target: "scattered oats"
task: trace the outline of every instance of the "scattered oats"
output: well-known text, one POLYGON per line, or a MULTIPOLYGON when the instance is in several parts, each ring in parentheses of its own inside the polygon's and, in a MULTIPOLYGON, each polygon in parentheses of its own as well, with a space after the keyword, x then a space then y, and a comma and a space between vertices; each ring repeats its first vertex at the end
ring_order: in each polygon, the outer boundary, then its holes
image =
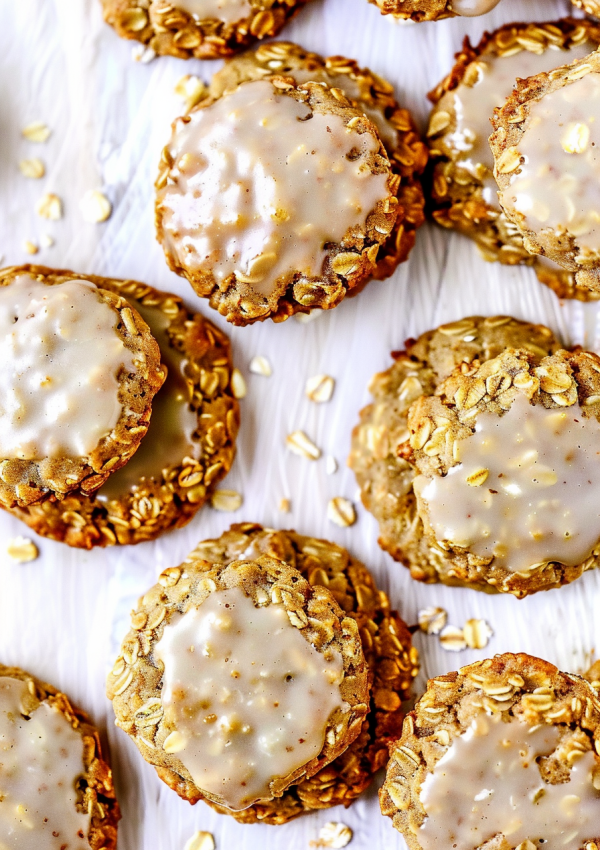
POLYGON ((306 396, 312 401, 316 403, 322 403, 330 401, 332 397, 335 385, 335 380, 330 376, 323 374, 309 378, 306 383, 305 390, 306 396))
POLYGON ((22 136, 31 142, 40 143, 46 142, 51 134, 50 129, 42 122, 33 122, 25 127, 22 131, 22 136))
POLYGON ((233 395, 237 399, 241 399, 245 397, 247 393, 247 389, 245 380, 239 369, 234 368, 231 375, 231 387, 233 395))
POLYGON ((26 240, 24 244, 24 248, 27 253, 31 255, 34 255, 38 253, 38 246, 34 243, 32 241, 26 240))
POLYGON ((85 194, 80 203, 80 207, 84 220, 90 223, 101 223, 107 220, 110 216, 112 212, 112 205, 106 196, 98 190, 90 190, 85 194))
POLYGON ((216 490, 212 496, 211 501, 212 507, 217 510, 225 512, 232 512, 236 511, 241 507, 243 500, 242 496, 237 491, 221 489, 223 490, 216 490))
POLYGON ((20 160, 19 167, 21 172, 26 178, 37 179, 44 177, 45 173, 45 166, 41 159, 37 158, 33 158, 29 159, 20 160))
POLYGON ((278 507, 280 512, 285 513, 289 513, 291 510, 291 501, 287 498, 282 498, 279 503, 278 507))
POLYGON ((249 365, 249 369, 252 373, 266 377, 270 377, 272 374, 272 368, 269 360, 265 357, 259 355, 252 358, 249 365))
POLYGON ((55 194, 46 192, 38 202, 36 206, 36 212, 42 217, 46 219, 55 221, 61 219, 63 214, 62 203, 61 199, 55 194))
POLYGON ((294 319, 300 323, 308 323, 319 317, 324 312, 320 309, 314 309, 307 313, 298 313, 294 314, 294 319))
POLYGON ((418 621, 420 629, 430 635, 434 635, 439 633, 443 629, 447 622, 447 613, 445 609, 436 606, 432 606, 418 611, 418 621))
POLYGON ((442 630, 439 637, 440 643, 445 650, 458 652, 466 649, 467 645, 463 631, 463 630, 451 625, 447 625, 442 630))
POLYGON ((493 631, 489 624, 484 619, 468 619, 463 628, 464 638, 468 647, 472 649, 482 649, 486 647, 490 638, 493 634, 493 631))
POLYGON ((187 110, 189 111, 208 95, 208 89, 204 82, 196 76, 187 74, 179 79, 175 87, 175 94, 185 102, 187 110))
POLYGON ((353 504, 349 500, 342 497, 334 497, 328 502, 327 511, 327 516, 330 521, 341 527, 347 527, 351 526, 355 523, 357 518, 356 511, 353 504))
POLYGON ((40 243, 41 247, 46 248, 50 248, 55 244, 53 237, 48 234, 43 234, 40 239, 40 243))
POLYGON ((313 846, 328 848, 334 848, 334 850, 339 850, 347 846, 352 839, 353 833, 350 827, 340 822, 327 822, 321 829, 319 833, 318 842, 313 843, 313 846))
POLYGON ((213 835, 209 832, 203 831, 197 831, 188 841, 185 846, 184 850, 215 850, 215 843, 213 835))
POLYGON ((326 457, 325 466, 326 472, 328 475, 332 475, 336 473, 338 469, 338 463, 334 456, 329 455, 326 457))
POLYGON ((307 459, 316 460, 321 456, 321 451, 311 439, 301 430, 297 430, 286 437, 286 444, 289 450, 298 455, 307 459))
POLYGON ((38 558, 39 554, 38 548, 32 540, 21 536, 18 536, 11 540, 7 547, 7 552, 10 558, 17 562, 22 563, 30 562, 38 558))
POLYGON ((132 56, 133 60, 142 64, 147 64, 154 60, 157 55, 153 48, 140 44, 132 47, 132 56))

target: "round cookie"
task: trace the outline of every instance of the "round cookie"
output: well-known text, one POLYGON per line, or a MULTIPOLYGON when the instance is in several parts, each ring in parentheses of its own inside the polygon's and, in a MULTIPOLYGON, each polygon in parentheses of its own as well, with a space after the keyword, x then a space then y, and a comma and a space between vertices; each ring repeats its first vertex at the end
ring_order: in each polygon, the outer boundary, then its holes
POLYGON ((160 55, 171 55, 182 59, 193 58, 208 59, 228 56, 258 40, 276 35, 284 25, 308 0, 172 0, 101 0, 105 22, 113 26, 120 37, 138 40, 160 55))
POLYGON ((518 597, 567 584, 598 565, 600 552, 600 521, 597 508, 600 487, 600 357, 590 351, 560 352, 542 358, 522 349, 509 348, 496 358, 457 369, 435 389, 435 395, 420 396, 408 412, 410 459, 420 473, 412 482, 423 532, 432 549, 441 549, 451 564, 446 575, 468 586, 487 585, 518 597))
POLYGON ((191 804, 204 799, 239 811, 259 801, 281 795, 290 784, 311 776, 334 759, 359 735, 368 707, 368 674, 356 621, 344 615, 331 593, 321 586, 311 587, 297 570, 278 560, 262 556, 255 560, 216 565, 194 559, 164 572, 157 583, 140 601, 119 656, 108 679, 107 692, 112 700, 117 724, 133 738, 144 758, 154 765, 160 778, 191 804))
POLYGON ((428 95, 435 105, 430 116, 427 136, 432 164, 430 194, 431 211, 435 221, 444 227, 456 230, 474 240, 484 259, 508 264, 531 264, 540 281, 552 288, 559 297, 589 300, 597 297, 587 288, 578 286, 571 272, 543 257, 530 254, 517 227, 507 217, 498 203, 497 188, 493 175, 493 157, 487 140, 492 131, 491 119, 495 107, 502 106, 516 84, 516 79, 545 71, 586 55, 600 44, 600 26, 592 21, 567 18, 552 22, 508 24, 484 36, 474 48, 467 38, 450 74, 428 95))
POLYGON ((381 279, 388 277, 400 262, 406 260, 414 244, 417 229, 424 221, 424 198, 420 178, 427 162, 428 154, 426 145, 422 142, 410 112, 397 103, 392 85, 366 68, 361 68, 356 61, 342 56, 323 57, 290 42, 268 42, 229 60, 213 77, 210 86, 210 95, 217 97, 247 81, 282 75, 293 78, 298 85, 311 81, 324 82, 329 86, 339 88, 375 125, 388 155, 393 171, 401 176, 398 194, 398 214, 391 237, 380 247, 374 277, 381 279))
MULTIPOLYGON (((393 353, 395 362, 389 369, 374 376, 369 388, 375 401, 361 411, 359 424, 353 429, 351 450, 348 463, 355 473, 364 505, 375 517, 379 524, 379 545, 396 559, 406 564, 415 580, 429 582, 442 581, 447 584, 461 584, 450 572, 454 566, 443 549, 430 547, 417 512, 413 483, 416 473, 409 460, 411 452, 406 442, 409 437, 407 418, 410 405, 422 395, 432 395, 437 384, 448 376, 459 363, 469 364, 475 360, 482 362, 497 356, 508 347, 521 347, 540 358, 561 348, 549 328, 501 316, 491 317, 469 317, 425 333, 416 341, 408 339, 405 351, 393 353)), ((484 583, 479 589, 492 590, 490 584, 484 583)))
POLYGON ((2 775, 2 805, 0 809, 0 842, 5 846, 17 847, 21 850, 58 850, 62 847, 97 850, 115 850, 117 841, 117 824, 121 816, 114 790, 111 770, 103 758, 98 732, 84 712, 73 706, 64 694, 17 668, 0 665, 0 771, 2 775))
POLYGON ((174 123, 171 141, 164 150, 156 190, 156 228, 170 268, 189 280, 194 289, 233 324, 245 325, 268 318, 281 322, 294 313, 335 307, 348 293, 374 276, 381 247, 391 236, 397 217, 400 176, 394 173, 374 125, 337 90, 312 82, 296 87, 291 77, 249 81, 217 98, 209 98, 174 123))
POLYGON ((594 689, 581 677, 563 673, 547 662, 524 654, 503 654, 429 681, 426 692, 404 722, 402 737, 393 745, 385 783, 380 793, 381 808, 404 837, 410 850, 432 850, 440 847, 481 848, 538 847, 593 848, 600 837, 600 794, 597 789, 600 772, 600 703, 594 689))
POLYGON ((298 570, 311 586, 320 585, 328 588, 345 613, 356 620, 369 670, 371 689, 369 713, 359 735, 346 751, 312 777, 289 787, 282 796, 237 812, 213 806, 222 813, 233 815, 239 822, 281 824, 305 813, 342 804, 348 807, 369 786, 375 772, 387 763, 389 743, 400 735, 403 715, 402 703, 409 698, 412 681, 418 670, 418 657, 406 624, 390 606, 387 596, 379 590, 365 566, 336 544, 286 531, 276 531, 251 523, 235 524, 219 538, 200 543, 189 558, 222 564, 262 555, 282 560, 298 570))
POLYGON ((493 121, 494 131, 489 140, 495 163, 494 173, 498 186, 498 199, 505 213, 523 235, 525 247, 532 253, 543 255, 573 273, 578 284, 600 297, 600 238, 597 187, 600 174, 596 160, 596 149, 600 142, 600 131, 596 131, 596 122, 600 115, 600 58, 593 52, 587 57, 552 71, 521 80, 502 108, 495 110, 493 121))
POLYGON ((0 506, 7 508, 30 505, 48 499, 62 499, 69 492, 93 493, 134 454, 148 428, 153 397, 166 377, 160 363, 160 351, 145 322, 125 300, 102 287, 102 278, 95 286, 83 275, 33 266, 0 269, 0 398, 0 506))
POLYGON ((239 420, 239 404, 233 396, 230 384, 232 368, 230 344, 225 334, 199 314, 190 312, 178 297, 135 281, 86 277, 91 281, 124 298, 144 317, 160 346, 162 362, 167 366, 167 379, 154 400, 150 426, 134 458, 110 478, 106 485, 90 497, 72 493, 60 502, 49 502, 10 511, 39 534, 81 548, 145 542, 187 523, 207 500, 233 463, 239 420))

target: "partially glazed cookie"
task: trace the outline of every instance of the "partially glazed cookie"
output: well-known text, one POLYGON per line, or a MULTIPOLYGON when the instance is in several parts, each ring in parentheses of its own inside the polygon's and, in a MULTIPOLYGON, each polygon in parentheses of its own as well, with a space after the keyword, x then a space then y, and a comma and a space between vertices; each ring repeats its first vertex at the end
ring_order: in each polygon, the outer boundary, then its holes
POLYGON ((597 161, 597 148, 600 143, 600 131, 596 126, 600 113, 600 57, 593 52, 586 58, 544 74, 519 81, 518 87, 502 108, 495 111, 493 121, 494 131, 489 140, 495 163, 494 174, 499 187, 498 198, 504 212, 522 233, 525 247, 532 253, 543 255, 573 273, 579 285, 600 296, 600 219, 597 189, 600 172, 597 161))
POLYGON ((231 390, 232 359, 229 341, 225 334, 199 314, 190 312, 178 297, 135 281, 87 277, 90 281, 126 300, 144 318, 159 346, 161 361, 167 369, 167 378, 154 399, 150 426, 133 458, 92 495, 69 494, 61 501, 48 501, 24 508, 14 508, 10 511, 40 535, 80 548, 144 542, 187 523, 203 505, 232 466, 239 424, 239 406, 231 390))
MULTIPOLYGON (((375 375, 370 386, 374 401, 361 411, 359 424, 353 429, 351 450, 348 463, 355 473, 364 505, 375 517, 379 524, 379 545, 397 560, 407 565, 414 579, 429 582, 460 583, 452 573, 453 565, 445 551, 439 547, 431 547, 423 532, 423 526, 417 511, 413 483, 416 472, 410 461, 411 451, 407 443, 409 436, 407 418, 410 405, 422 395, 432 395, 440 382, 449 376, 457 365, 464 364, 464 369, 475 360, 482 362, 498 356, 508 347, 523 348, 540 358, 559 349, 559 342, 548 328, 502 316, 489 317, 469 317, 425 333, 417 340, 407 340, 405 351, 393 352, 394 364, 386 371, 375 375)), ((492 589, 490 584, 484 584, 482 589, 492 589)))
POLYGON ((149 425, 153 397, 165 379, 157 344, 144 320, 124 299, 102 287, 102 279, 39 267, 25 266, 0 270, 0 504, 6 508, 35 504, 51 498, 60 500, 69 492, 93 493, 135 453, 149 425))
POLYGON ((393 745, 385 783, 380 793, 382 812, 391 818, 411 850, 437 850, 442 847, 458 847, 464 850, 552 847, 563 847, 567 850, 592 850, 600 838, 600 757, 600 703, 594 689, 581 677, 565 674, 547 662, 524 654, 503 654, 431 680, 424 695, 405 720, 402 737, 393 745))
POLYGON ((595 353, 561 351, 541 359, 529 352, 510 348, 496 358, 455 371, 431 395, 418 398, 408 412, 410 459, 420 472, 413 482, 419 516, 431 549, 440 548, 451 563, 445 575, 468 585, 487 585, 519 597, 568 583, 599 564, 600 522, 597 509, 600 488, 600 358, 595 353))
POLYGON ((345 616, 330 592, 321 586, 311 587, 298 571, 279 560, 261 556, 254 561, 240 561, 224 566, 191 559, 179 568, 166 570, 132 614, 132 626, 108 680, 108 696, 112 699, 118 725, 133 738, 144 758, 156 767, 159 777, 191 804, 204 799, 238 812, 260 801, 280 797, 290 784, 311 777, 343 752, 359 734, 368 708, 368 672, 355 619, 345 616))
POLYGON ((201 542, 189 557, 223 565, 238 560, 265 556, 280 559, 298 570, 311 586, 320 585, 329 589, 345 613, 356 620, 368 668, 368 676, 371 689, 369 712, 359 735, 340 756, 309 779, 304 779, 289 787, 282 796, 235 813, 217 805, 217 810, 245 823, 259 822, 279 825, 303 814, 341 804, 348 806, 369 786, 375 772, 387 763, 389 743, 399 736, 404 715, 402 703, 410 696, 411 683, 418 670, 418 658, 408 628, 396 611, 391 610, 387 596, 379 590, 367 568, 344 549, 330 542, 299 535, 292 531, 275 531, 250 523, 234 525, 219 538, 201 542))
POLYGON ((502 106, 516 85, 517 78, 549 71, 561 65, 584 57, 600 44, 600 27, 592 21, 565 18, 553 22, 510 24, 486 34, 475 48, 467 39, 450 73, 429 96, 435 105, 430 116, 427 137, 433 164, 430 196, 432 216, 440 225, 456 230, 473 239, 485 259, 510 265, 523 264, 532 265, 539 279, 553 289, 559 297, 586 300, 598 297, 587 288, 577 285, 573 273, 544 257, 532 255, 523 244, 523 237, 513 222, 507 218, 498 201, 497 187, 493 174, 493 157, 488 141, 492 130, 491 119, 495 108, 502 106))
POLYGON ((389 276, 398 264, 406 260, 414 244, 417 229, 423 222, 424 198, 420 178, 427 162, 427 147, 421 140, 410 112, 397 103, 392 85, 366 68, 361 68, 356 61, 342 56, 323 57, 290 42, 269 42, 231 59, 213 76, 210 86, 210 94, 215 98, 235 88, 243 82, 284 75, 293 78, 299 85, 310 81, 321 82, 341 90, 374 124, 384 145, 394 172, 400 175, 400 184, 398 192, 398 213, 393 233, 382 246, 377 257, 377 266, 374 276, 381 279, 389 276))
POLYGON ((98 732, 84 713, 72 705, 65 695, 19 669, 0 665, 0 773, 2 777, 2 796, 0 808, 0 845, 25 850, 64 850, 115 850, 120 813, 114 790, 111 771, 103 758, 98 732))
POLYGON ((207 59, 228 56, 258 40, 276 35, 288 19, 296 13, 307 0, 172 0, 101 0, 105 19, 123 38, 138 40, 159 54, 170 55, 185 59, 193 57, 207 59))
POLYGON ((156 213, 157 234, 171 268, 189 280, 195 290, 232 323, 242 325, 270 318, 281 322, 294 313, 335 307, 345 295, 375 275, 381 246, 391 237, 397 217, 400 176, 394 173, 374 125, 337 90, 312 82, 297 87, 290 77, 246 82, 218 98, 203 100, 195 110, 175 122, 171 141, 164 150, 157 184, 156 213))

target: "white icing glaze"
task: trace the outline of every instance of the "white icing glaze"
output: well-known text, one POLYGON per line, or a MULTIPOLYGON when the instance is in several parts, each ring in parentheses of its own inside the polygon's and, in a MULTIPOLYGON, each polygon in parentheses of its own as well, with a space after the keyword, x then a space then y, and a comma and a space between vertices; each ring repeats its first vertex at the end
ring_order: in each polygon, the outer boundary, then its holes
POLYGON ((252 4, 247 0, 173 0, 172 5, 185 11, 199 21, 216 19, 229 23, 235 23, 252 16, 252 4))
POLYGON ((503 207, 522 213, 529 227, 535 231, 550 228, 559 233, 567 232, 574 236, 583 253, 600 251, 600 193, 598 186, 600 179, 600 74, 591 73, 532 102, 524 134, 518 145, 518 151, 524 158, 519 171, 511 175, 510 184, 499 196, 503 207))
POLYGON ((439 541, 450 541, 484 557, 495 556, 495 562, 512 571, 527 572, 533 565, 556 560, 568 565, 582 563, 600 538, 600 425, 594 417, 583 416, 580 406, 547 410, 541 405, 532 405, 520 394, 503 416, 485 412, 477 417, 475 433, 458 443, 460 463, 451 468, 445 477, 417 476, 414 487, 419 499, 425 502, 434 534, 439 541), (466 479, 481 470, 488 470, 487 478, 477 486, 470 486, 466 479))
POLYGON ((0 849, 5 850, 89 850, 88 836, 91 815, 79 813, 76 808, 77 797, 75 787, 76 780, 85 773, 82 739, 61 713, 46 702, 42 702, 28 720, 21 714, 21 703, 28 694, 27 684, 14 678, 0 677, 0 849))
POLYGON ((295 271, 307 276, 321 276, 327 255, 326 242, 340 242, 352 225, 363 225, 378 201, 387 198, 386 174, 372 175, 367 160, 379 147, 372 135, 349 131, 340 116, 311 113, 310 108, 275 90, 269 81, 247 82, 209 106, 193 112, 188 123, 179 123, 169 149, 174 160, 167 186, 158 192, 166 245, 186 270, 211 272, 219 284, 233 274, 266 298, 280 290, 282 279, 295 271), (358 151, 356 159, 347 158, 352 151, 358 151))
POLYGON ((490 11, 497 6, 500 0, 452 0, 452 11, 461 16, 473 17, 482 15, 490 11))
POLYGON ((558 728, 553 726, 532 727, 513 717, 506 723, 500 714, 489 716, 482 715, 476 717, 465 732, 454 739, 450 747, 421 785, 420 797, 428 817, 417 831, 417 839, 423 850, 440 850, 444 848, 472 850, 502 832, 511 848, 527 840, 544 850, 578 850, 589 840, 600 835, 600 792, 594 790, 592 773, 596 760, 592 751, 587 752, 572 764, 568 783, 551 784, 542 779, 536 758, 553 753, 559 738, 558 728))
POLYGON ((122 368, 134 369, 133 355, 125 346, 115 330, 119 320, 118 314, 99 298, 95 287, 87 282, 75 280, 49 286, 24 273, 8 286, 0 288, 0 457, 31 460, 58 457, 85 457, 117 425, 122 408, 118 398, 119 383, 117 377, 122 368))
POLYGON ((275 603, 258 609, 239 587, 212 593, 200 607, 175 615, 167 625, 155 650, 155 657, 164 663, 162 698, 166 717, 177 730, 173 748, 199 788, 221 797, 232 810, 243 809, 260 799, 270 799, 269 784, 273 779, 286 776, 318 755, 323 745, 328 718, 336 709, 345 707, 339 689, 343 668, 340 652, 319 653, 290 622, 283 604, 275 603))
POLYGON ((150 425, 137 451, 125 466, 114 472, 94 496, 101 501, 119 498, 135 488, 143 478, 160 481, 162 470, 171 465, 180 464, 185 457, 199 459, 201 455, 201 444, 191 438, 198 427, 198 416, 189 405, 190 394, 183 371, 187 361, 179 351, 170 345, 167 329, 170 319, 157 307, 148 307, 130 299, 149 327, 160 348, 162 365, 167 366, 167 378, 153 400, 150 425))

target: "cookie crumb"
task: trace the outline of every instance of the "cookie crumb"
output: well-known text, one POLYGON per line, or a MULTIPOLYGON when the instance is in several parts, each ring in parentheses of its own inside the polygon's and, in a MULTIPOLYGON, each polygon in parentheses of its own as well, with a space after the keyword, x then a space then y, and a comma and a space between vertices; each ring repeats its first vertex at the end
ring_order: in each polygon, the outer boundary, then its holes
POLYGON ((184 850, 215 850, 215 841, 212 833, 205 831, 198 831, 186 842, 184 850))
POLYGON ((19 536, 12 539, 7 546, 7 553, 11 559, 19 563, 26 563, 37 559, 39 555, 39 550, 31 539, 19 536))
POLYGON ((332 475, 336 473, 338 469, 338 463, 334 456, 330 455, 326 457, 325 466, 326 472, 328 475, 332 475))
POLYGON ((418 611, 418 622, 420 630, 430 635, 435 635, 441 632, 447 622, 447 611, 441 607, 435 606, 431 606, 418 611))
POLYGON ((45 166, 41 159, 36 158, 20 160, 19 164, 19 168, 24 177, 31 179, 41 179, 45 174, 45 166))
POLYGON ((24 241, 24 248, 27 253, 31 255, 37 254, 39 249, 37 245, 29 240, 24 241))
POLYGON ((109 219, 112 213, 112 206, 109 200, 102 192, 95 190, 89 190, 83 197, 80 203, 80 207, 84 220, 90 223, 101 223, 109 219))
POLYGON ((44 248, 48 248, 52 247, 55 243, 53 237, 48 234, 45 234, 40 237, 40 245, 44 248))
POLYGON ((242 495, 236 491, 223 489, 221 490, 216 490, 212 496, 211 500, 211 504, 214 509, 225 512, 235 512, 240 508, 243 502, 242 495))
POLYGON ((252 358, 249 365, 250 372, 266 377, 270 377, 272 374, 272 368, 270 362, 266 357, 258 355, 252 358))
POLYGON ((467 648, 467 644, 463 630, 452 625, 448 625, 441 630, 439 639, 441 647, 447 651, 459 652, 467 648))
POLYGON ((147 64, 154 60, 157 55, 153 48, 140 44, 132 47, 132 57, 134 61, 143 64, 147 64))
POLYGON ((310 843, 312 847, 332 848, 335 850, 340 850, 348 845, 353 837, 353 833, 350 827, 343 823, 339 822, 328 822, 320 829, 318 840, 310 843))
POLYGON ((63 214, 62 201, 56 194, 50 193, 46 193, 41 197, 36 206, 36 212, 43 218, 55 221, 61 219, 63 214))
POLYGON ((291 510, 291 501, 287 498, 281 498, 279 504, 278 508, 280 512, 285 513, 289 513, 291 510))
POLYGON ((342 497, 334 497, 329 502, 327 508, 327 516, 330 521, 341 527, 348 527, 355 524, 357 517, 355 507, 349 500, 342 497))
POLYGON ((208 96, 208 89, 204 82, 197 76, 188 74, 181 77, 176 84, 174 90, 176 95, 184 101, 188 112, 203 99, 208 96))
POLYGON ((37 122, 33 122, 25 127, 22 131, 22 134, 24 138, 31 142, 38 143, 45 143, 51 134, 50 129, 42 122, 37 122))
POLYGON ((486 647, 493 633, 492 629, 485 619, 468 619, 463 628, 463 633, 467 646, 472 649, 482 649, 486 647))
POLYGON ((289 450, 298 455, 307 459, 316 460, 321 457, 321 451, 315 443, 301 430, 297 430, 288 435, 286 439, 286 444, 289 450))
POLYGON ((231 388, 233 396, 238 400, 244 398, 247 393, 247 388, 245 380, 239 369, 234 368, 231 375, 231 388))
POLYGON ((335 386, 335 380, 330 376, 325 374, 322 374, 311 377, 306 381, 305 390, 306 396, 312 401, 316 403, 323 403, 331 401, 335 386))

